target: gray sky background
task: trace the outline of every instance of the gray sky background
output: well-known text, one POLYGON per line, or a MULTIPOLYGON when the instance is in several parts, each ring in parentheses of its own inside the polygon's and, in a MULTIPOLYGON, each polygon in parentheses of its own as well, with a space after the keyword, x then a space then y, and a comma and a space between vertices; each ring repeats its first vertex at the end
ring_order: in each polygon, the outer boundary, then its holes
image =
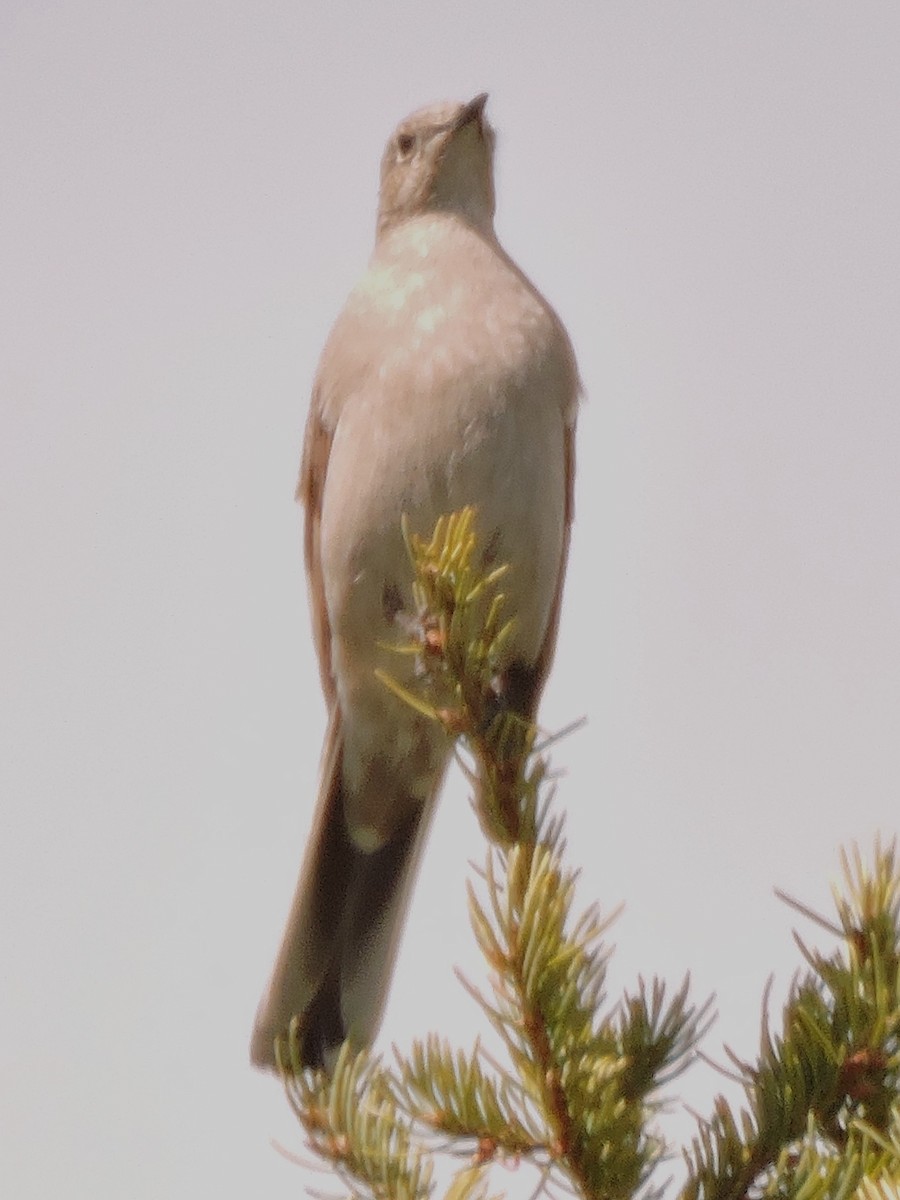
MULTIPOLYGON (((311 810, 324 717, 309 635, 294 484, 308 390, 325 333, 371 249, 380 150, 396 121, 422 102, 490 90, 489 116, 499 130, 498 227, 504 244, 564 316, 578 351, 587 397, 580 420, 576 531, 557 663, 542 715, 551 730, 585 714, 588 724, 554 751, 583 900, 627 907, 615 928, 611 996, 644 972, 676 981, 690 968, 698 1000, 715 990, 720 1018, 705 1047, 754 1054, 762 989, 771 972, 777 1005, 799 960, 789 932, 799 920, 773 897, 774 884, 825 908, 839 845, 895 832, 900 755, 900 335, 899 15, 895 4, 474 4, 174 3, 6 3, 0 13, 0 512, 2 688, 0 778, 0 1178, 16 1198, 297 1196, 312 1176, 273 1151, 271 1137, 298 1151, 302 1141, 277 1085, 246 1065, 250 1023, 280 935, 311 810)), ((464 911, 465 863, 482 852, 459 778, 446 791, 414 901, 381 1044, 437 1029, 468 1045, 479 1015, 452 977, 453 963, 479 978, 464 911)), ((699 1064, 675 1090, 703 1113, 724 1081, 699 1064)), ((676 1107, 666 1128, 683 1139, 692 1121, 676 1107)))

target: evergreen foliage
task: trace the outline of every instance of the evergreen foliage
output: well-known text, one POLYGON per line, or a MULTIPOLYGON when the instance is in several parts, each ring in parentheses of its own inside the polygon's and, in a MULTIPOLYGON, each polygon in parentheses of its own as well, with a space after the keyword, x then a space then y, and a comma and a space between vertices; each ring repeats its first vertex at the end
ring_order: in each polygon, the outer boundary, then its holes
MULTIPOLYGON (((281 1062, 287 1094, 315 1154, 334 1169, 351 1196, 417 1200, 435 1194, 435 1156, 451 1153, 463 1159, 446 1194, 449 1200, 486 1197, 493 1163, 516 1161, 534 1166, 537 1187, 605 1200, 658 1196, 653 1171, 670 1152, 654 1129, 663 1091, 689 1063, 710 1022, 710 1004, 691 1001, 688 979, 673 995, 655 978, 610 1004, 604 988, 610 953, 602 940, 609 923, 595 906, 575 909, 576 872, 568 865, 563 820, 556 812, 538 733, 502 707, 502 651, 515 615, 505 613, 501 587, 506 568, 478 574, 473 511, 443 518, 428 541, 407 534, 417 612, 397 653, 416 655, 418 687, 407 690, 386 674, 383 682, 446 730, 463 753, 487 847, 484 866, 468 895, 472 927, 487 968, 487 989, 465 981, 503 1050, 503 1062, 478 1043, 465 1052, 432 1034, 390 1065, 345 1046, 330 1077, 298 1068, 296 1028, 281 1062)), ((794 981, 777 1031, 765 1019, 756 1062, 732 1061, 745 1093, 745 1106, 737 1112, 720 1096, 684 1154, 687 1172, 680 1200, 736 1200, 745 1196, 800 1200, 900 1200, 900 880, 894 847, 876 846, 869 866, 857 852, 842 856, 846 890, 835 894, 837 925, 816 917, 839 942, 827 956, 796 940, 806 966, 794 981)))

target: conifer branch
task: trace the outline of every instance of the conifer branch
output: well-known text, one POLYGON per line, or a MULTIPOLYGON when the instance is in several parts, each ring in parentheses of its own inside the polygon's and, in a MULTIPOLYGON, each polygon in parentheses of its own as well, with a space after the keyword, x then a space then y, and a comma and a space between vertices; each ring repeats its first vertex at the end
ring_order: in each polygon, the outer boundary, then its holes
MULTIPOLYGON (((506 1061, 498 1062, 479 1041, 471 1051, 456 1050, 434 1034, 414 1043, 407 1057, 397 1051, 395 1069, 345 1046, 331 1076, 301 1070, 294 1037, 283 1071, 288 1095, 313 1151, 334 1168, 352 1196, 423 1198, 433 1194, 435 1156, 442 1152, 466 1156, 446 1195, 452 1200, 483 1199, 492 1163, 530 1162, 538 1173, 538 1191, 553 1185, 600 1200, 655 1196, 650 1175, 669 1151, 654 1129, 662 1090, 687 1066, 711 1021, 710 1005, 691 1002, 687 978, 673 997, 654 979, 610 1005, 606 995, 608 918, 594 905, 576 910, 577 872, 568 866, 563 820, 552 808, 552 791, 536 731, 504 705, 504 653, 513 625, 501 589, 507 567, 479 572, 474 512, 468 509, 442 519, 428 540, 407 534, 416 610, 404 618, 404 643, 392 649, 415 659, 414 685, 400 685, 387 671, 380 674, 385 685, 447 732, 462 759, 487 845, 484 866, 467 889, 472 929, 487 967, 488 987, 463 980, 500 1042, 506 1061)), ((759 1196, 823 1200, 856 1194, 863 1200, 897 1200, 900 1181, 900 882, 894 850, 876 846, 874 868, 868 868, 857 851, 843 859, 846 888, 835 892, 837 922, 816 921, 841 936, 839 950, 826 957, 797 939, 807 970, 793 982, 778 1031, 764 1017, 759 1056, 753 1064, 729 1055, 745 1090, 746 1107, 735 1113, 721 1096, 684 1155, 688 1172, 680 1200, 737 1200, 759 1196)))
POLYGON ((834 893, 842 944, 829 957, 810 949, 794 935, 809 970, 794 980, 785 1006, 781 1031, 774 1033, 764 1015, 759 1059, 755 1065, 732 1058, 742 1079, 747 1105, 737 1116, 720 1096, 711 1119, 703 1122, 686 1157, 690 1172, 681 1200, 737 1200, 750 1194, 802 1194, 810 1199, 852 1192, 865 1178, 900 1177, 900 885, 893 845, 886 850, 876 843, 873 869, 867 869, 858 851, 842 855, 845 889, 834 893))

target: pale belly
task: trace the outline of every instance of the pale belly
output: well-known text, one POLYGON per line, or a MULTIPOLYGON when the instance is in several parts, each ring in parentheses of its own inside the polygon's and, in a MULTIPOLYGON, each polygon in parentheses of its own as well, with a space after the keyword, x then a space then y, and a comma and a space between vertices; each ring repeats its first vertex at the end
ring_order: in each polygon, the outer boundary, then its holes
POLYGON ((401 677, 411 660, 388 653, 379 644, 402 638, 393 618, 397 600, 411 608, 411 568, 399 525, 405 513, 414 532, 429 534, 440 515, 473 504, 483 549, 489 547, 493 562, 511 564, 502 587, 507 597, 507 614, 516 618, 509 656, 532 663, 540 653, 555 597, 564 543, 565 502, 564 421, 560 405, 499 398, 488 404, 457 395, 450 403, 431 404, 427 413, 390 406, 395 418, 387 423, 376 402, 346 405, 332 443, 322 510, 322 561, 332 639, 332 662, 345 732, 345 768, 351 788, 360 798, 372 797, 372 813, 359 812, 352 821, 363 841, 379 844, 379 774, 385 773, 385 786, 398 787, 412 800, 425 800, 440 778, 449 748, 443 734, 390 694, 374 674, 377 666, 401 677))

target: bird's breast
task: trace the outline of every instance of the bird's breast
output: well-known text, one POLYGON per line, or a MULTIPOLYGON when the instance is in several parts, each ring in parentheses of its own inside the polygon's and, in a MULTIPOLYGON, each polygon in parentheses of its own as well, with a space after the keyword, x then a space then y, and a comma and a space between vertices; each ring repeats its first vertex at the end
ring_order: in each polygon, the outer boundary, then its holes
POLYGON ((577 386, 570 347, 550 309, 503 257, 474 235, 461 246, 425 241, 416 252, 377 257, 334 330, 323 359, 318 383, 323 415, 334 432, 322 500, 321 553, 332 642, 332 663, 342 704, 383 703, 373 666, 398 667, 396 655, 386 662, 379 644, 400 636, 394 621, 399 608, 411 607, 410 564, 399 526, 405 514, 416 533, 428 534, 441 514, 473 504, 481 537, 493 560, 511 564, 505 584, 510 614, 518 619, 509 652, 532 662, 540 653, 557 587, 564 544, 566 478, 565 443, 577 386))

